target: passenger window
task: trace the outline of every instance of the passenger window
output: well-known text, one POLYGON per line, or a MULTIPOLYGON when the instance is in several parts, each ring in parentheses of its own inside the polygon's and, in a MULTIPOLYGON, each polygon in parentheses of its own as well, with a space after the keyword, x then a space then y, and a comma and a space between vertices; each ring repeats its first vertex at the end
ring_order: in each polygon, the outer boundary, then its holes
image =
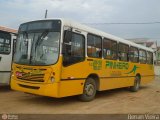
POLYGON ((69 40, 65 40, 64 38, 63 49, 63 65, 66 66, 79 62, 83 61, 85 58, 85 39, 83 35, 75 33, 72 32, 71 37, 71 39, 69 40))
POLYGON ((9 34, 1 33, 0 34, 0 54, 9 54, 11 50, 11 39, 9 34))
POLYGON ((147 52, 147 64, 153 64, 153 53, 149 52, 147 52))
POLYGON ((141 49, 139 51, 139 62, 143 64, 147 63, 146 62, 146 51, 141 49))
POLYGON ((137 63, 138 61, 139 56, 138 58, 138 56, 139 52, 138 54, 138 49, 136 47, 132 47, 131 45, 129 52, 129 58, 131 62, 133 62, 137 63))
POLYGON ((106 59, 110 59, 114 60, 117 59, 117 42, 115 41, 110 40, 105 38, 103 41, 103 57, 106 59))
POLYGON ((129 59, 128 56, 129 58, 128 54, 129 50, 129 46, 125 44, 121 43, 119 43, 119 45, 118 50, 119 48, 118 52, 118 56, 120 61, 129 61, 129 59))
POLYGON ((100 58, 102 57, 102 41, 101 37, 95 35, 89 34, 87 36, 87 53, 89 57, 100 58))

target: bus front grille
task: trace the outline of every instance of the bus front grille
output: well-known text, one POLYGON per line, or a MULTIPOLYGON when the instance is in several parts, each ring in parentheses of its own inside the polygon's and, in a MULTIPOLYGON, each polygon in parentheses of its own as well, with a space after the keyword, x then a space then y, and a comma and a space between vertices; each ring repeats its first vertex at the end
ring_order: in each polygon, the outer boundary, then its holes
POLYGON ((44 82, 44 74, 34 74, 32 75, 24 73, 23 72, 22 76, 16 77, 20 80, 33 82, 44 82))

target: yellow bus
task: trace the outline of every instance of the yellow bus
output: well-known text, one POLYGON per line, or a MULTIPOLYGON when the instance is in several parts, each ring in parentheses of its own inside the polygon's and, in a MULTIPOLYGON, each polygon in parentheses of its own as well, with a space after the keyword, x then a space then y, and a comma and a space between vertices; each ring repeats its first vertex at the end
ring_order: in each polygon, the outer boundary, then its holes
POLYGON ((133 91, 138 91, 140 86, 141 85, 149 82, 154 79, 154 68, 153 55, 154 51, 151 49, 120 38, 109 34, 69 20, 63 19, 47 19, 41 20, 31 21, 20 25, 18 33, 16 52, 14 58, 12 68, 13 70, 11 80, 11 89, 38 95, 47 96, 58 98, 69 96, 78 95, 82 101, 90 101, 94 99, 96 94, 96 91, 100 91, 112 89, 125 87, 129 87, 133 91))

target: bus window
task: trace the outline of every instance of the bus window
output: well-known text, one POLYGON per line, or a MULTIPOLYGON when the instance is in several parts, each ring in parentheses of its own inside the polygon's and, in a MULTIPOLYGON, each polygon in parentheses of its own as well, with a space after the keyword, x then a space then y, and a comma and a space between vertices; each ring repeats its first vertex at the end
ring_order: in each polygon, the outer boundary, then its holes
POLYGON ((144 63, 146 63, 146 51, 141 49, 139 51, 139 62, 143 64, 144 63))
POLYGON ((103 55, 105 59, 110 59, 114 60, 117 59, 117 42, 115 41, 110 40, 105 38, 103 41, 103 55))
POLYGON ((65 66, 73 64, 79 62, 83 61, 85 58, 85 40, 84 36, 76 33, 72 33, 71 40, 64 40, 63 51, 63 65, 65 66))
POLYGON ((128 61, 129 60, 128 55, 129 50, 129 46, 122 43, 119 43, 119 45, 118 50, 119 48, 118 52, 118 56, 120 61, 128 61))
POLYGON ((153 53, 149 52, 147 52, 147 64, 153 64, 153 53))
POLYGON ((131 62, 133 62, 137 63, 138 61, 138 49, 134 47, 131 46, 129 52, 129 58, 131 62))
POLYGON ((11 42, 10 35, 1 33, 0 40, 0 54, 9 54, 11 50, 11 42))
POLYGON ((102 56, 102 41, 101 37, 95 35, 89 34, 87 36, 87 53, 89 57, 97 58, 101 58, 102 56))

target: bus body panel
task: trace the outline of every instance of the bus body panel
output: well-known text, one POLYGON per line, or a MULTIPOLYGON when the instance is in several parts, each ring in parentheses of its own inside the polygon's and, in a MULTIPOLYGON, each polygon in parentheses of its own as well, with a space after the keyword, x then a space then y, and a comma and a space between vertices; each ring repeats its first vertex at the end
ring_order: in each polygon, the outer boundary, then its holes
POLYGON ((12 60, 13 56, 13 52, 14 46, 13 42, 16 38, 16 36, 14 34, 8 33, 11 37, 10 42, 10 53, 8 54, 0 54, 1 59, 0 62, 0 84, 6 84, 6 85, 10 83, 11 68, 12 60))
MULTIPOLYGON (((83 62, 79 63, 66 67, 62 67, 62 70, 61 77, 55 77, 55 79, 62 78, 53 83, 51 83, 47 80, 44 81, 48 81, 47 83, 35 84, 32 82, 30 82, 26 83, 12 78, 12 82, 11 83, 12 89, 30 93, 35 94, 47 96, 56 97, 58 98, 63 97, 69 96, 82 94, 83 92, 83 88, 85 81, 89 75, 93 73, 98 75, 100 78, 99 91, 112 89, 116 88, 127 87, 131 86, 134 84, 135 74, 139 73, 143 73, 141 72, 148 67, 150 67, 151 69, 151 71, 143 72, 145 74, 142 74, 141 79, 141 83, 144 84, 149 82, 153 80, 154 78, 152 72, 152 67, 151 67, 147 65, 143 69, 143 67, 139 70, 136 71, 138 72, 127 77, 125 76, 113 77, 109 76, 114 73, 115 74, 119 74, 119 72, 117 70, 109 68, 107 69, 105 68, 106 62, 108 60, 102 60, 103 62, 103 70, 94 70, 91 62, 86 60, 83 62), (39 87, 41 88, 37 90, 37 89, 24 88, 18 85, 19 84, 25 85, 28 86, 32 86, 39 87), (147 72, 151 73, 150 76, 144 76, 148 74, 147 72)), ((132 68, 135 64, 129 63, 129 64, 131 67, 128 68, 132 68)), ((130 69, 123 71, 126 73, 127 73, 132 69, 130 69)), ((140 64, 136 66, 145 66, 140 64)), ((60 68, 52 68, 57 70, 60 68)), ((47 77, 44 79, 49 79, 49 77, 47 78, 47 77)), ((98 60, 100 59, 96 59, 94 60, 98 60)), ((36 67, 33 68, 36 69, 36 67)))
POLYGON ((74 79, 76 80, 66 80, 60 81, 59 86, 59 97, 64 97, 69 96, 78 95, 83 93, 83 90, 85 79, 78 80, 74 79))
POLYGON ((56 82, 53 84, 49 83, 51 84, 40 84, 26 83, 22 82, 12 79, 11 84, 11 88, 14 90, 20 91, 28 93, 40 95, 53 97, 58 98, 69 96, 71 96, 81 94, 83 93, 83 90, 84 80, 74 80, 68 81, 56 82), (27 88, 19 86, 21 85, 26 86, 39 87, 39 89, 27 88))
POLYGON ((9 84, 10 80, 11 71, 7 72, 0 72, 0 84, 4 85, 9 84))
POLYGON ((10 55, 1 55, 0 53, 1 58, 2 56, 0 63, 0 67, 1 65, 0 70, 0 84, 9 84, 11 72, 11 68, 12 58, 12 53, 8 54, 10 55))
POLYGON ((11 88, 14 90, 20 91, 33 94, 41 95, 45 96, 58 97, 58 88, 59 84, 58 83, 50 84, 40 84, 26 83, 18 81, 19 80, 12 79, 11 82, 11 88), (32 86, 33 88, 26 88, 19 85, 28 86, 32 86), (39 88, 40 89, 36 89, 38 86, 39 88), (36 88, 34 89, 33 89, 34 87, 36 88))
POLYGON ((132 86, 134 84, 135 76, 139 74, 140 74, 141 78, 141 83, 144 84, 149 82, 153 80, 154 78, 154 69, 153 65, 143 64, 136 63, 126 62, 116 60, 109 60, 93 58, 86 58, 86 59, 84 62, 76 63, 76 64, 65 67, 62 68, 62 79, 66 79, 68 80, 69 78, 76 79, 87 79, 88 76, 92 74, 96 74, 99 78, 99 85, 100 85, 98 90, 101 91, 101 90, 105 90, 117 88, 126 87, 132 86), (87 59, 91 59, 94 61, 88 61, 87 59), (116 68, 115 66, 116 62, 118 67, 116 68), (134 69, 136 65, 136 67, 138 68, 134 69), (110 65, 107 64, 110 63, 110 65))
POLYGON ((47 66, 41 67, 37 66, 33 67, 30 66, 13 64, 13 67, 14 71, 12 75, 11 86, 13 90, 17 90, 34 94, 42 95, 46 96, 59 97, 71 96, 72 95, 82 94, 83 90, 84 80, 66 80, 60 81, 62 57, 60 57, 58 62, 56 65, 45 67, 47 66), (39 82, 35 81, 40 79, 33 79, 30 77, 37 74, 43 74, 45 75, 43 79, 44 79, 44 82, 42 83, 37 83, 39 82), (29 78, 28 80, 18 79, 16 74, 22 74, 20 73, 25 73, 25 74, 29 73, 29 74, 25 76, 24 75, 25 79, 29 78), (50 79, 52 75, 55 79, 56 80, 52 83, 50 80, 50 79), (32 73, 34 75, 31 75, 32 73), (34 81, 33 83, 33 80, 36 80, 34 81))

